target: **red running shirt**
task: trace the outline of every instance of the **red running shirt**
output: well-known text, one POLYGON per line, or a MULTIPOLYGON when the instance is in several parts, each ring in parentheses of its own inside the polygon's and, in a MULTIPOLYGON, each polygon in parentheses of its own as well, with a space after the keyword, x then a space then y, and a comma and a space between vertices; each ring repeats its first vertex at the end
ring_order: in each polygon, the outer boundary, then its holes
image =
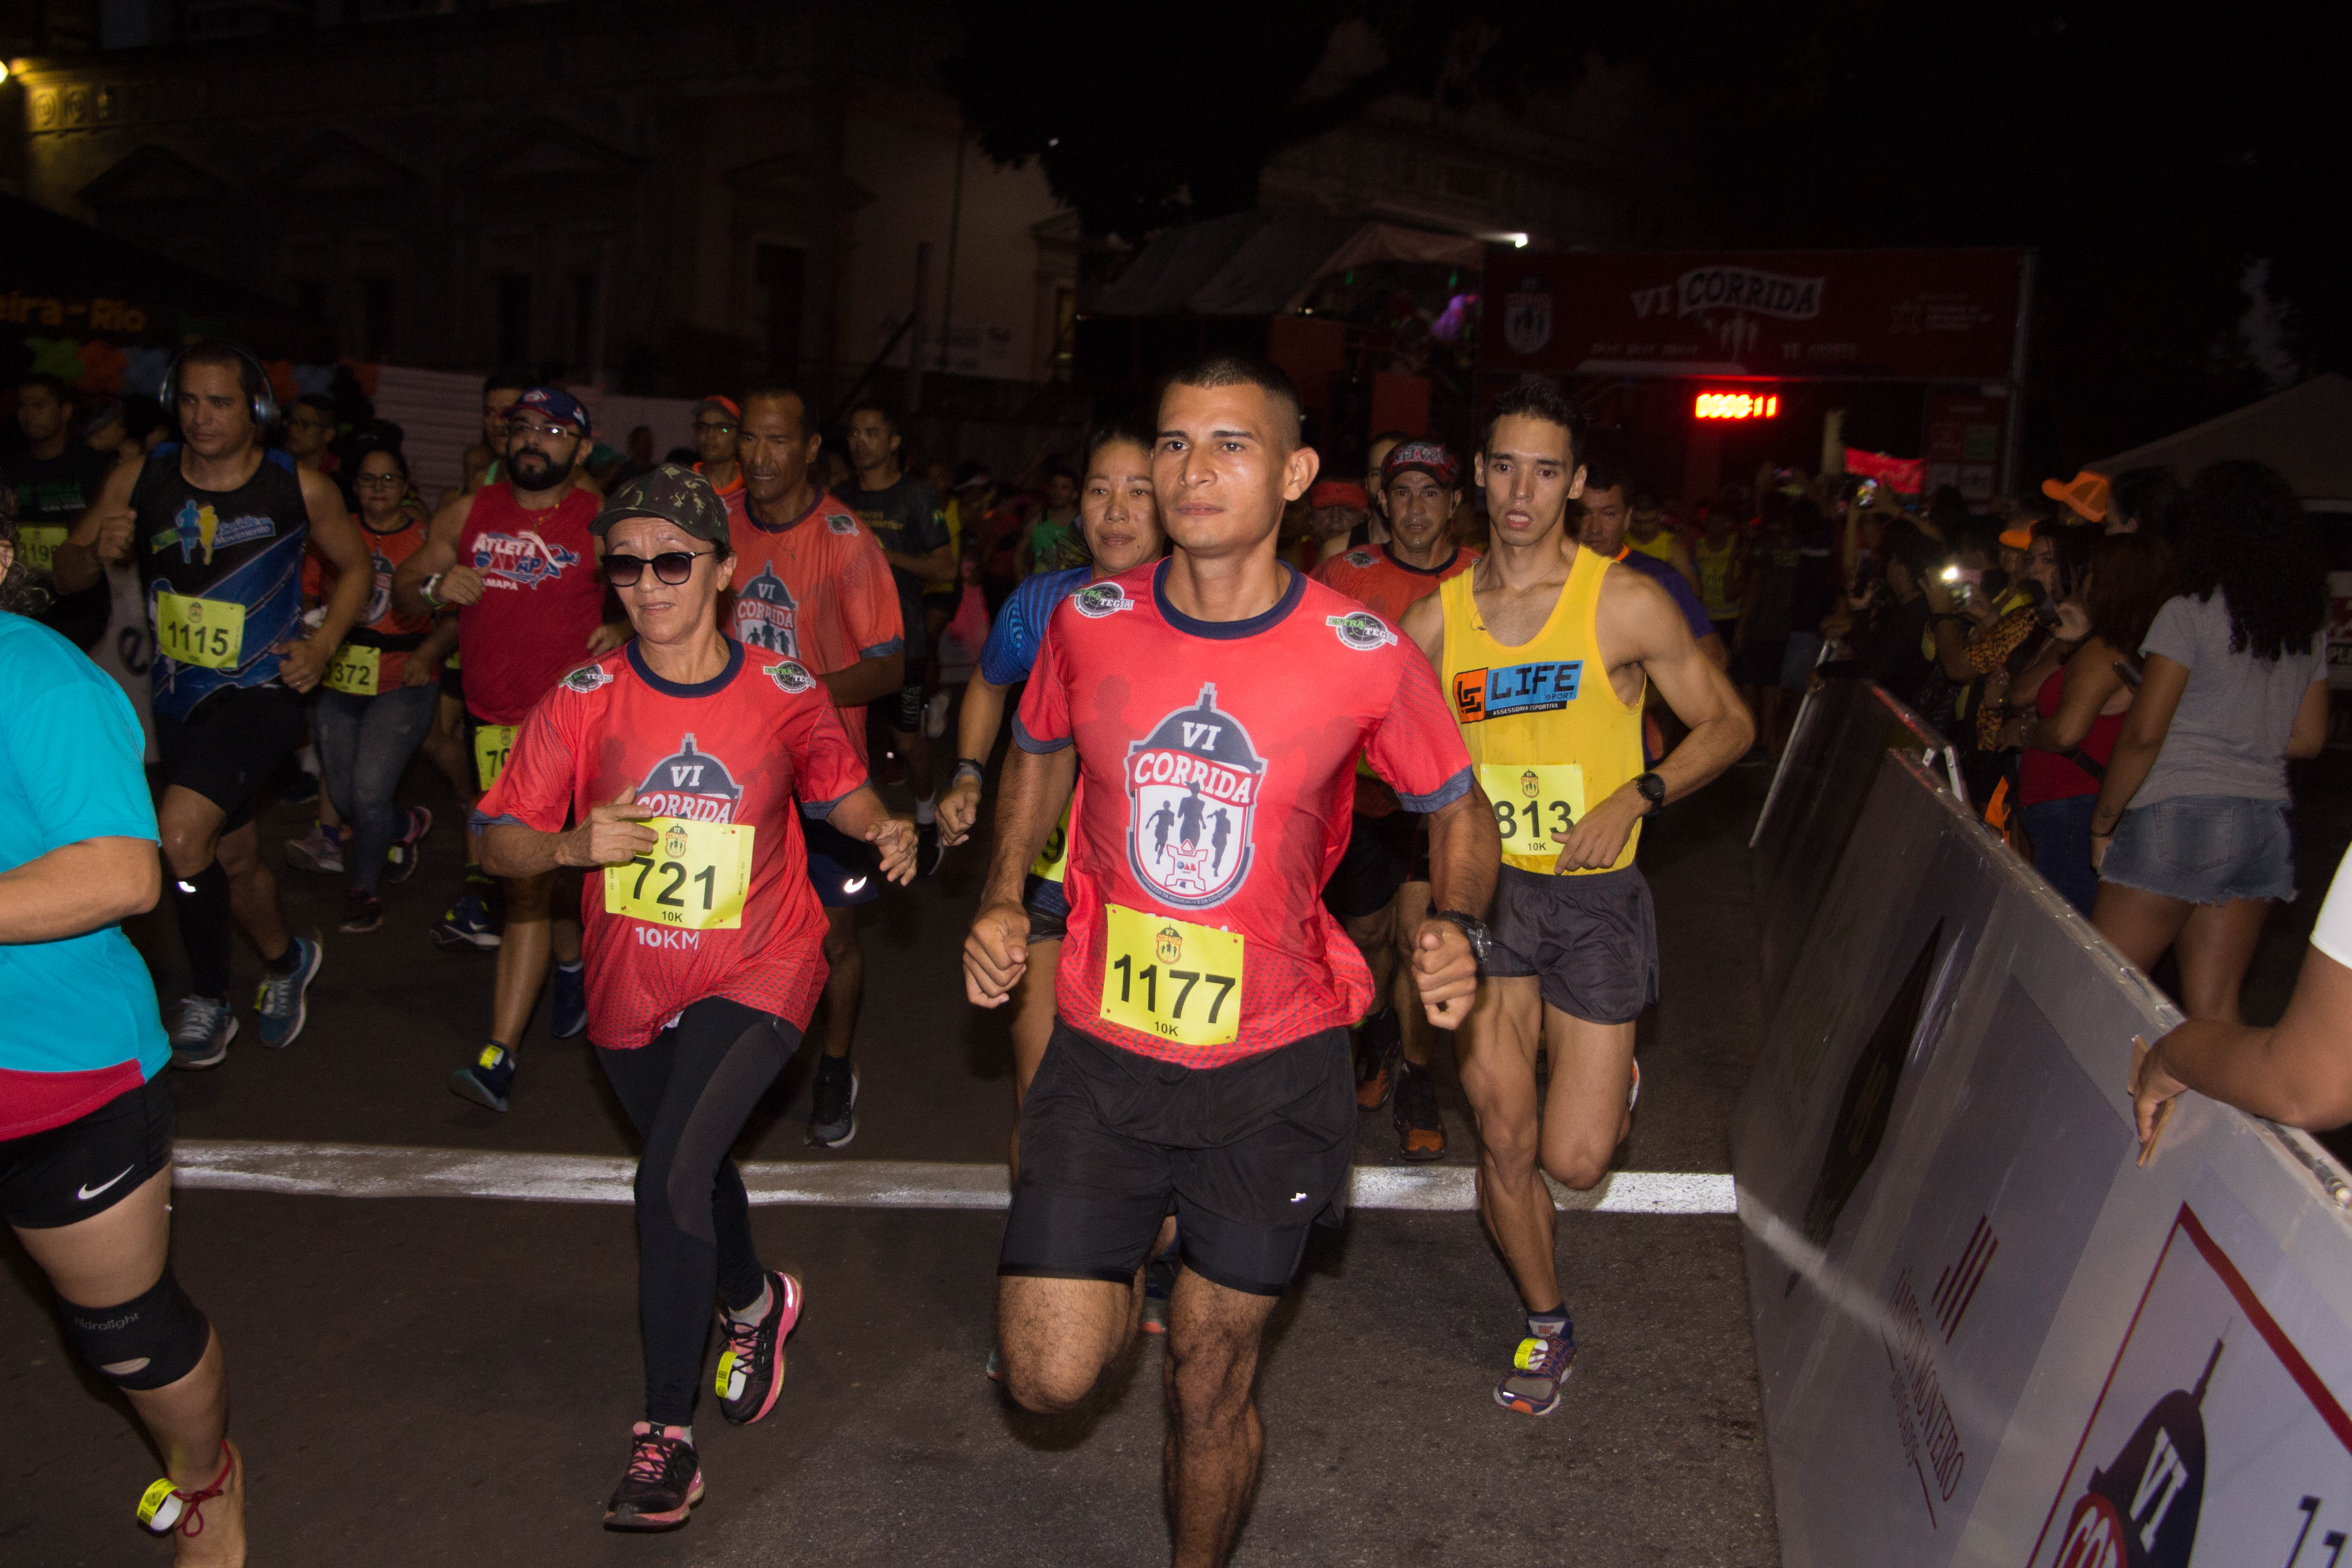
POLYGON ((1353 767, 1360 752, 1412 810, 1433 812, 1469 791, 1471 763, 1425 658, 1361 605, 1297 574, 1275 608, 1244 623, 1200 623, 1180 614, 1161 596, 1165 561, 1080 589, 1055 607, 1015 722, 1015 741, 1033 753, 1076 743, 1079 765, 1066 886, 1071 906, 1055 993, 1063 1020, 1118 1047, 1192 1068, 1214 1068, 1355 1020, 1373 999, 1369 970, 1319 897, 1350 835, 1353 767), (1238 963, 1237 984, 1216 985, 1238 963))
MULTIPOLYGON (((751 861, 738 928, 677 929, 607 910, 605 876, 593 869, 583 879, 582 910, 591 1040, 604 1048, 638 1049, 691 1003, 724 996, 805 1027, 828 971, 821 951, 827 922, 808 879, 799 810, 821 816, 867 780, 817 680, 797 663, 732 643, 727 671, 708 683, 681 687, 646 669, 634 642, 564 676, 525 720, 508 765, 472 816, 475 830, 500 822, 555 832, 629 788, 662 816, 752 827, 751 861)), ((648 899, 660 895, 666 879, 653 875, 637 890, 648 899)), ((697 899, 692 879, 681 876, 669 890, 697 899)))
POLYGON ((479 721, 518 725, 555 682, 586 656, 588 642, 603 623, 605 590, 588 527, 601 506, 599 497, 575 487, 553 508, 530 511, 515 501, 509 483, 499 479, 476 490, 457 544, 457 561, 481 574, 488 588, 480 602, 459 609, 459 642, 467 708, 479 721))
POLYGON ((1312 574, 1314 580, 1361 603, 1394 626, 1412 604, 1435 591, 1441 583, 1470 568, 1482 557, 1478 551, 1460 546, 1439 566, 1427 569, 1413 567, 1397 560, 1385 544, 1373 544, 1343 552, 1321 563, 1312 574))
MULTIPOLYGON (((904 651, 904 627, 898 595, 880 544, 847 508, 822 489, 803 517, 782 529, 770 529, 748 517, 745 490, 740 486, 721 497, 730 517, 730 546, 735 554, 729 630, 748 647, 767 650, 797 660, 814 674, 829 675, 849 668, 863 658, 904 651)), ((866 757, 865 706, 837 710, 862 766, 866 757)))
MULTIPOLYGON (((425 542, 428 529, 422 520, 412 520, 406 526, 388 533, 374 532, 353 512, 352 521, 370 552, 373 578, 370 597, 352 630, 367 630, 387 637, 420 637, 430 633, 435 623, 433 616, 413 616, 399 612, 393 603, 392 583, 398 567, 425 542)), ((319 553, 313 544, 305 554, 302 588, 306 600, 322 603, 331 595, 341 574, 319 553)), ((399 689, 403 670, 412 655, 410 651, 387 649, 380 652, 377 682, 378 693, 399 689)))

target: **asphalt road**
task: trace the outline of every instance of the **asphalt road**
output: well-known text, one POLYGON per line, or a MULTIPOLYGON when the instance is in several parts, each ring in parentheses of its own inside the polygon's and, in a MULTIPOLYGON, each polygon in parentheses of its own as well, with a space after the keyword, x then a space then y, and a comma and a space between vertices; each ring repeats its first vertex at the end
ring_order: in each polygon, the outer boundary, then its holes
MULTIPOLYGON (((183 1190, 175 1206, 178 1269, 228 1344, 237 1436, 250 1459, 256 1563, 1152 1563, 1165 1560, 1156 1345, 1145 1341, 1083 1415, 1050 1422, 1016 1410, 980 1372, 991 1340, 995 1213, 764 1206, 752 1218, 767 1260, 803 1273, 811 1295, 777 1414, 757 1428, 730 1428, 706 1399, 698 1429, 711 1493, 687 1530, 662 1538, 610 1537, 597 1526, 640 1403, 629 1211, 571 1203, 314 1197, 183 1190)), ((1488 1393, 1518 1331, 1515 1294, 1469 1214, 1359 1211, 1311 1254, 1308 1273, 1278 1314, 1259 1390, 1267 1432, 1265 1480, 1234 1561, 1249 1565, 1465 1563, 1766 1565, 1779 1562, 1734 1219, 1565 1213, 1559 1235, 1582 1348, 1568 1403, 1544 1421, 1501 1412, 1488 1393)), ((501 1119, 447 1095, 441 1080, 483 1037, 491 962, 435 951, 424 928, 457 884, 457 836, 442 827, 415 881, 390 890, 385 928, 363 938, 333 934, 336 879, 285 873, 290 911, 331 934, 306 1035, 282 1054, 241 1042, 219 1071, 173 1077, 184 1137, 616 1155, 634 1151, 586 1049, 531 1031, 513 1111, 501 1119)), ((977 889, 978 852, 964 850, 940 879, 868 908, 860 1136, 840 1153, 804 1145, 806 1058, 764 1104, 738 1153, 764 1161, 998 1161, 1012 1122, 1009 1049, 1000 1021, 964 1005, 953 956, 977 889)), ((1740 771, 1655 826, 1642 856, 1659 899, 1665 999, 1642 1024, 1643 1109, 1621 1163, 1638 1171, 1726 1171, 1726 1129, 1759 1040, 1755 917, 1744 845, 1767 775, 1740 771)), ((45 1565, 167 1562, 170 1550, 136 1529, 131 1509, 158 1468, 121 1402, 66 1354, 40 1281, 12 1247, 0 1330, 0 1561, 45 1565)), ((179 959, 167 921, 150 916, 134 931, 173 995, 179 959)), ((1454 1163, 1469 1162, 1468 1128, 1449 1068, 1440 1069, 1454 1163)), ((1359 1163, 1395 1163, 1386 1116, 1365 1117, 1359 1163)), ((2299 931, 2275 931, 2258 979, 2291 973, 2299 931)), ((270 850, 306 824, 283 807, 266 819, 270 850)), ((446 794, 419 768, 411 793, 440 809, 446 794)))

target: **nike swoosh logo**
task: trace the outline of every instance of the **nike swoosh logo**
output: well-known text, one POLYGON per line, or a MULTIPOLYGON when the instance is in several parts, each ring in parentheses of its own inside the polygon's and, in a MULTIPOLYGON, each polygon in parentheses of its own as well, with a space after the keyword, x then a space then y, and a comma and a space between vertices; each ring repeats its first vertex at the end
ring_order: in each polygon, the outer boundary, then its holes
POLYGON ((105 1192, 129 1175, 136 1165, 125 1168, 114 1177, 94 1187, 86 1185, 79 1188, 76 1195, 78 1201, 87 1201, 105 1192))

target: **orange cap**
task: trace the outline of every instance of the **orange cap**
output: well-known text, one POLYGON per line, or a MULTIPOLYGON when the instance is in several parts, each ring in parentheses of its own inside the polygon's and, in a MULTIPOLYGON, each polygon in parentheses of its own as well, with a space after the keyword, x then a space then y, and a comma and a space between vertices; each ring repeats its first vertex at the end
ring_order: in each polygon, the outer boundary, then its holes
POLYGON ((2085 521, 2098 522, 2105 521, 2110 509, 2110 486, 2107 477, 2087 470, 2081 470, 2072 481, 2044 480, 2041 488, 2045 496, 2063 502, 2085 521))
POLYGON ((2030 525, 2004 529, 1999 535, 1999 543, 2007 548, 2021 551, 2031 550, 2033 541, 2033 533, 2030 525))

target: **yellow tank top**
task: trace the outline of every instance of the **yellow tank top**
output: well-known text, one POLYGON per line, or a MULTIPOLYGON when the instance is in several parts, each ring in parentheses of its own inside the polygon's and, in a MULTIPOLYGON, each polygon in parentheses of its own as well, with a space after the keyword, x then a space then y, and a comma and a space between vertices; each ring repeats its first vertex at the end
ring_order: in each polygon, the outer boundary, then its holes
POLYGON ((1727 536, 1719 546, 1713 546, 1704 538, 1693 549, 1702 601, 1711 618, 1720 621, 1735 618, 1740 614, 1740 605, 1727 595, 1728 584, 1738 545, 1738 536, 1727 536))
POLYGON ((1624 544, 1633 550, 1651 556, 1669 565, 1675 564, 1674 536, 1671 531, 1662 526, 1647 543, 1637 539, 1628 531, 1623 540, 1624 544))
MULTIPOLYGON (((1554 872, 1559 845, 1551 837, 1644 770, 1639 697, 1630 706, 1618 699, 1598 652, 1596 626, 1601 584, 1611 563, 1590 550, 1579 549, 1551 614, 1535 637, 1518 647, 1498 643, 1486 631, 1473 593, 1474 570, 1446 580, 1439 588, 1444 620, 1443 683, 1481 785, 1492 804, 1503 838, 1503 864, 1541 875, 1554 872)), ((1641 833, 1638 821, 1616 861, 1607 870, 1632 863, 1641 833)))

